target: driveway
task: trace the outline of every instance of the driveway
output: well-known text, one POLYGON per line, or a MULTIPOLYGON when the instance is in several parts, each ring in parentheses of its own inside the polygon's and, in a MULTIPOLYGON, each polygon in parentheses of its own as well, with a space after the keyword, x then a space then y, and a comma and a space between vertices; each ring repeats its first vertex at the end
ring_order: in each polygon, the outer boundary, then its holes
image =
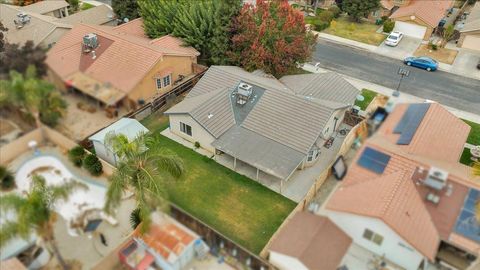
POLYGON ((416 38, 408 36, 404 36, 402 40, 400 42, 396 47, 392 47, 387 45, 383 42, 378 47, 375 51, 376 53, 383 54, 383 55, 403 60, 404 58, 408 56, 412 56, 423 40, 416 38))
POLYGON ((453 70, 458 74, 463 74, 468 75, 472 77, 480 79, 480 70, 476 68, 476 67, 480 60, 480 51, 475 51, 467 49, 460 49, 455 60, 452 65, 452 72, 453 70))

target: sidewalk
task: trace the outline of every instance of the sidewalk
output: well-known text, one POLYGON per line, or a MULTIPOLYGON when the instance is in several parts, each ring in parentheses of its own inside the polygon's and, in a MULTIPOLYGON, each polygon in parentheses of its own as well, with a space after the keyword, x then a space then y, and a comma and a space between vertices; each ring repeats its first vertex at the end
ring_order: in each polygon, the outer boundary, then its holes
MULTIPOLYGON (((391 58, 403 61, 404 57, 403 55, 394 54, 386 53, 379 49, 379 46, 375 46, 352 40, 324 33, 313 31, 319 38, 346 46, 364 50, 370 52, 371 52, 391 58)), ((474 72, 470 73, 465 70, 458 69, 453 65, 443 63, 439 63, 439 70, 475 79, 480 79, 480 77, 474 72)))
MULTIPOLYGON (((376 84, 365 81, 355 78, 340 74, 342 76, 350 83, 359 89, 367 88, 381 94, 386 96, 391 97, 394 90, 393 89, 376 84)), ((447 109, 453 114, 458 117, 464 119, 478 123, 480 123, 480 116, 472 113, 459 110, 455 108, 443 105, 447 109)), ((400 96, 396 98, 396 103, 405 103, 424 102, 427 100, 416 96, 401 92, 400 96)), ((306 63, 303 67, 304 70, 314 73, 321 73, 329 71, 329 70, 321 68, 316 68, 313 64, 306 63)), ((434 100, 428 100, 434 102, 434 100)))

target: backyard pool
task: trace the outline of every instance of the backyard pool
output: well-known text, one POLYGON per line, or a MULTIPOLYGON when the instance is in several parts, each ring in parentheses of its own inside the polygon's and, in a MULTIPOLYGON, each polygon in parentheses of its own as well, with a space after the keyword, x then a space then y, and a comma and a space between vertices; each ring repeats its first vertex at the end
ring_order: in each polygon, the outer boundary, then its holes
POLYGON ((30 188, 33 175, 39 175, 44 177, 47 185, 58 185, 70 181, 77 181, 86 185, 89 189, 77 189, 71 194, 67 201, 59 201, 54 207, 57 212, 71 225, 78 222, 79 219, 82 219, 86 212, 96 211, 105 217, 102 211, 105 203, 106 187, 96 182, 74 175, 57 157, 50 155, 40 155, 26 161, 19 169, 16 174, 16 179, 17 191, 21 193, 28 191, 30 188))

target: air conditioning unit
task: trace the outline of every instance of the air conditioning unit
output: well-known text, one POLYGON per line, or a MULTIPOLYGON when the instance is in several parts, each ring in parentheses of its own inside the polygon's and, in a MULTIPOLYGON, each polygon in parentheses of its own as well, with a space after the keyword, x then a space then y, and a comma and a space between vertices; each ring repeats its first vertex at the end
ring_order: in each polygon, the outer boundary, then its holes
POLYGON ((236 95, 236 103, 240 105, 243 105, 247 103, 251 96, 253 92, 253 87, 247 83, 241 82, 239 84, 237 88, 236 95))
POLYGON ((21 28, 25 25, 30 22, 31 18, 31 17, 24 12, 22 11, 17 14, 17 19, 14 20, 14 23, 19 30, 21 28))
POLYGON ((98 43, 99 44, 97 35, 93 33, 88 33, 90 34, 86 34, 83 38, 83 42, 82 42, 84 54, 90 52, 98 47, 98 43))
POLYGON ((424 184, 427 186, 436 190, 442 190, 447 184, 448 174, 449 173, 445 171, 435 167, 431 167, 425 180, 424 179, 424 184))

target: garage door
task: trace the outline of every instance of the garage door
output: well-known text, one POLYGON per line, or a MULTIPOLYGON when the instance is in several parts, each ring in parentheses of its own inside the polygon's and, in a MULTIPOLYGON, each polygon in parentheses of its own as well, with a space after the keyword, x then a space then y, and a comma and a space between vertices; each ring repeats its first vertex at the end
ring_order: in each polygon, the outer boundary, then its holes
POLYGON ((419 38, 423 39, 427 29, 425 26, 422 26, 415 24, 400 21, 396 21, 394 31, 399 31, 404 33, 405 35, 417 38, 419 38))
POLYGON ((463 48, 471 49, 475 50, 479 50, 480 52, 480 37, 470 36, 466 36, 463 42, 462 47, 463 48))

